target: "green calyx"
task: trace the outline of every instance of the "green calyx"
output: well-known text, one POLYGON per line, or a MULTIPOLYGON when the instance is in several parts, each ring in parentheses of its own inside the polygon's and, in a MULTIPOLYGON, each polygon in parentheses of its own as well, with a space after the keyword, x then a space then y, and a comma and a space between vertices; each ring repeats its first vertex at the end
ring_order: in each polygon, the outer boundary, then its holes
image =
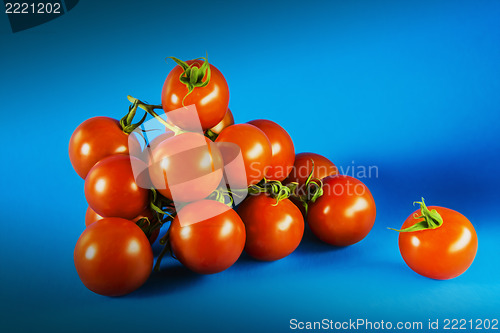
POLYGON ((144 122, 146 118, 148 113, 145 113, 144 115, 139 122, 133 124, 133 120, 136 114, 139 105, 135 100, 132 105, 129 106, 129 110, 127 114, 120 120, 120 125, 124 133, 129 134, 131 133, 144 122))
POLYGON ((292 183, 284 185, 279 181, 268 181, 265 177, 262 181, 257 184, 248 187, 248 193, 252 195, 253 194, 265 193, 276 200, 276 203, 273 205, 278 205, 281 200, 287 199, 295 192, 297 187, 297 183, 292 183))
POLYGON ((166 57, 175 61, 183 70, 179 78, 180 82, 186 85, 188 89, 188 93, 184 97, 182 101, 182 105, 184 106, 184 102, 187 96, 192 93, 195 88, 203 87, 207 86, 210 80, 211 76, 211 72, 210 65, 208 61, 208 56, 204 57, 198 58, 196 60, 200 59, 204 61, 201 66, 196 62, 194 62, 190 65, 183 61, 177 58, 173 57, 166 57))
POLYGON ((294 195, 302 204, 305 210, 307 215, 308 208, 310 203, 314 203, 318 198, 322 196, 324 192, 323 189, 323 184, 322 180, 313 176, 315 166, 313 158, 311 159, 312 167, 311 171, 302 189, 297 187, 296 187, 299 191, 303 191, 306 193, 297 193, 294 190, 294 195))
POLYGON ((425 204, 423 197, 421 202, 413 202, 414 205, 418 203, 420 206, 421 211, 421 215, 414 218, 419 219, 424 219, 407 228, 401 230, 390 228, 388 229, 400 232, 411 232, 430 229, 435 229, 441 227, 443 223, 443 220, 441 216, 435 209, 429 210, 425 204))

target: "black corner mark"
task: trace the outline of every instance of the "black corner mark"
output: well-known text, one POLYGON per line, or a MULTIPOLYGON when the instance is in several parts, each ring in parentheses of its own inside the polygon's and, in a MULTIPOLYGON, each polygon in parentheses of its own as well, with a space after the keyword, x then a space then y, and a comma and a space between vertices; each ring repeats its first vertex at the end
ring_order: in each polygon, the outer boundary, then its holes
POLYGON ((4 0, 4 11, 8 16, 12 31, 14 33, 35 27, 36 26, 46 23, 64 14, 72 9, 78 4, 79 0, 55 0, 41 1, 11 0, 4 0))

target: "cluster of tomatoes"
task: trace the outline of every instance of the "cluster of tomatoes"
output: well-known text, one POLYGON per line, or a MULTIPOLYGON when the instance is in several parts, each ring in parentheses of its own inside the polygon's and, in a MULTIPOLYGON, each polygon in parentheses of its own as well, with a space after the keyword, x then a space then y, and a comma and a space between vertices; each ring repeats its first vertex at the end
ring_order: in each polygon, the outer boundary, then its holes
MULTIPOLYGON (((291 254, 302 240, 306 221, 312 232, 322 241, 335 246, 348 246, 361 241, 372 229, 376 215, 375 202, 368 188, 359 179, 339 174, 336 165, 323 156, 313 153, 295 153, 293 141, 285 129, 273 121, 260 119, 236 125, 229 104, 229 89, 223 74, 204 57, 186 62, 172 58, 178 64, 168 75, 162 88, 162 105, 151 105, 131 97, 129 112, 120 120, 104 117, 90 118, 78 126, 70 139, 69 156, 74 169, 85 181, 85 195, 89 206, 85 218, 86 228, 75 246, 74 259, 79 278, 90 290, 103 295, 114 296, 126 294, 140 287, 148 278, 153 268, 154 260, 151 244, 156 241, 163 225, 167 230, 159 241, 165 246, 155 262, 157 270, 162 257, 169 252, 185 266, 195 272, 205 274, 221 272, 235 263, 243 251, 257 260, 272 261, 281 259, 291 254), (148 140, 146 131, 139 129, 149 115, 164 128, 153 140, 148 140), (144 115, 140 121, 132 123, 138 110, 144 110, 144 115), (157 113, 160 108, 167 115, 166 119, 157 113)), ((427 221, 429 215, 419 217, 427 221)))

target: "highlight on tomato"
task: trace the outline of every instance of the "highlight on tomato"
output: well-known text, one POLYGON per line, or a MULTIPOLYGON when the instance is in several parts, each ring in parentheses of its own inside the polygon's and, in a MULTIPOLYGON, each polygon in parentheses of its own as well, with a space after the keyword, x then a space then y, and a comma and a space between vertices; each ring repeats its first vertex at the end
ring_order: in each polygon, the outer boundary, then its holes
POLYGON ((221 131, 227 127, 235 124, 234 118, 233 114, 229 108, 228 108, 224 117, 217 125, 209 129, 211 132, 218 135, 221 131))
POLYGON ((272 148, 272 154, 270 163, 265 175, 266 179, 271 180, 283 181, 289 175, 293 168, 295 160, 295 151, 293 142, 289 134, 283 127, 272 121, 264 119, 258 119, 247 122, 250 124, 255 126, 263 131, 269 140, 272 148))
POLYGON ((281 259, 292 253, 298 246, 302 239, 304 231, 304 220, 300 211, 290 200, 286 198, 279 200, 271 197, 266 193, 262 193, 257 195, 247 197, 240 205, 237 210, 245 226, 246 236, 245 252, 255 259, 266 261, 272 261, 281 259))
POLYGON ((346 175, 335 175, 323 178, 323 194, 313 202, 310 202, 307 213, 307 220, 312 232, 322 241, 335 246, 347 246, 357 243, 366 237, 371 230, 374 224, 376 216, 376 206, 372 195, 368 188, 364 183, 357 179, 346 175))
POLYGON ((203 130, 209 129, 215 126, 222 121, 228 109, 229 101, 229 89, 226 80, 220 71, 213 65, 208 63, 207 58, 201 58, 190 60, 185 62, 173 57, 169 57, 174 60, 177 64, 169 73, 164 83, 161 96, 163 109, 171 121, 176 125, 186 130, 194 131, 198 130, 200 125, 203 130), (181 112, 170 114, 171 111, 180 109, 193 104, 196 107, 197 117, 187 116, 181 112))
POLYGON ((200 200, 186 205, 180 210, 171 225, 169 232, 170 241, 172 250, 178 260, 189 269, 200 274, 211 274, 220 272, 225 270, 234 264, 240 256, 245 245, 245 227, 241 219, 235 211, 221 202, 210 200, 200 200))
POLYGON ((399 232, 399 249, 406 264, 415 272, 429 278, 441 280, 452 279, 464 273, 471 265, 477 253, 478 243, 477 235, 471 222, 463 215, 455 210, 438 206, 426 206, 423 197, 421 202, 417 202, 421 208, 412 213, 404 222, 400 230, 392 229, 399 232))
POLYGON ((74 250, 74 264, 82 283, 90 290, 98 294, 108 296, 119 296, 127 294, 137 289, 145 283, 151 273, 153 265, 153 254, 149 241, 142 230, 134 223, 128 220, 120 218, 103 218, 87 227, 79 238, 74 250))

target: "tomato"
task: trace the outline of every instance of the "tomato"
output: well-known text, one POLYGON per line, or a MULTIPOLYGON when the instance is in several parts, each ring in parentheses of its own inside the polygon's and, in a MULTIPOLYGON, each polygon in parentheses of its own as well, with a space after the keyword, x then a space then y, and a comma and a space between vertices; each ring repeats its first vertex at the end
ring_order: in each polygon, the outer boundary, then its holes
MULTIPOLYGON (((171 70, 164 83, 162 91, 162 105, 165 112, 169 115, 169 112, 187 106, 195 104, 199 121, 203 130, 216 126, 224 117, 228 108, 229 100, 229 90, 227 82, 221 72, 214 66, 210 64, 211 75, 209 83, 204 87, 197 87, 188 95, 189 90, 186 84, 180 82, 180 77, 184 70, 179 64, 171 70)), ((189 119, 186 117, 182 117, 182 112, 171 115, 173 116, 168 118, 178 126, 184 129, 194 131, 200 126, 197 124, 198 119, 189 119)), ((191 60, 185 62, 189 65, 193 65, 199 68, 203 65, 204 60, 191 60)), ((202 80, 205 82, 206 78, 202 80)))
POLYGON ((300 211, 289 199, 283 199, 277 205, 275 200, 264 193, 254 196, 247 197, 239 207, 237 211, 245 225, 247 238, 246 239, 245 251, 251 256, 259 260, 271 261, 280 259, 289 255, 297 248, 301 241, 304 231, 304 220, 300 211))
POLYGON ((173 252, 180 262, 188 268, 200 274, 209 274, 221 272, 234 264, 242 253, 245 243, 245 226, 236 212, 220 202, 209 200, 203 200, 190 203, 181 209, 172 223, 170 230, 170 240, 173 252))
POLYGON ((153 150, 149 167, 149 174, 153 185, 164 196, 178 202, 189 202, 199 200, 205 198, 216 189, 222 179, 223 171, 223 163, 222 156, 215 143, 201 134, 186 132, 170 138, 161 142, 153 150))
MULTIPOLYGON (((89 206, 86 211, 85 219, 85 223, 86 227, 87 227, 97 221, 103 219, 103 217, 97 213, 89 206)), ((132 222, 136 223, 142 218, 147 217, 151 224, 153 224, 156 222, 156 218, 153 213, 148 207, 144 211, 133 219, 132 222)), ((149 238, 150 243, 153 244, 156 240, 159 234, 160 230, 159 228, 154 230, 149 238)))
MULTIPOLYGON (((266 170, 270 164, 272 156, 272 150, 270 141, 262 130, 250 124, 236 124, 226 128, 220 133, 215 142, 219 144, 224 143, 230 143, 235 144, 240 148, 243 160, 246 177, 241 176, 243 170, 238 170, 233 172, 241 175, 235 183, 236 187, 241 188, 245 188, 249 185, 255 184, 264 178, 266 170)), ((228 158, 229 153, 224 145, 218 145, 223 148, 221 150, 226 166, 229 164, 231 158, 228 158)))
POLYGON ((141 148, 139 142, 135 136, 124 133, 121 128, 119 121, 115 119, 107 117, 93 117, 85 121, 78 126, 73 133, 70 139, 69 148, 69 156, 73 167, 80 177, 85 179, 90 169, 100 160, 108 156, 118 154, 128 154, 132 152, 140 152, 141 148))
POLYGON ((334 163, 325 157, 321 155, 314 153, 304 152, 306 153, 302 153, 296 154, 293 168, 284 183, 297 182, 299 183, 299 186, 305 184, 306 181, 310 174, 313 169, 313 165, 311 161, 314 161, 314 168, 313 177, 320 179, 325 177, 334 175, 338 174, 338 170, 334 163))
MULTIPOLYGON (((478 244, 477 236, 474 228, 470 221, 464 216, 458 212, 447 208, 436 206, 430 206, 426 208, 430 211, 435 210, 442 217, 442 225, 434 229, 429 229, 410 232, 401 232, 399 235, 399 246, 402 257, 408 266, 413 270, 419 274, 430 278, 439 280, 450 279, 458 276, 465 272, 471 265, 476 255, 478 244)), ((417 210, 409 216, 403 224, 402 229, 410 227, 423 220, 421 217, 421 210, 417 210)))
POLYGON ((307 220, 311 230, 320 240, 329 244, 337 246, 346 246, 354 244, 365 238, 372 228, 376 217, 376 208, 374 200, 370 191, 362 182, 352 177, 348 176, 335 175, 327 177, 323 179, 323 195, 317 199, 314 203, 310 203, 307 215, 307 220))
POLYGON ((248 122, 248 123, 257 127, 265 133, 271 143, 272 151, 272 156, 269 169, 267 169, 265 177, 269 180, 274 180, 283 181, 289 174, 293 168, 295 157, 295 152, 293 142, 286 130, 276 123, 269 120, 261 119, 248 122))
POLYGON ((107 217, 119 217, 127 219, 132 219, 139 215, 149 205, 149 190, 141 187, 137 184, 132 167, 133 162, 136 169, 147 169, 147 165, 136 157, 120 155, 105 158, 95 165, 90 171, 85 181, 85 195, 90 207, 99 215, 107 217))
POLYGON ((226 113, 223 119, 215 126, 211 128, 210 127, 210 131, 216 134, 218 134, 225 128, 234 124, 234 118, 232 113, 230 109, 228 108, 226 113))
POLYGON ((74 261, 77 272, 81 280, 86 287, 96 293, 107 296, 118 296, 127 294, 139 288, 149 278, 153 265, 153 253, 149 242, 141 229, 131 221, 119 218, 105 218, 88 226, 79 238, 74 251, 74 261))

